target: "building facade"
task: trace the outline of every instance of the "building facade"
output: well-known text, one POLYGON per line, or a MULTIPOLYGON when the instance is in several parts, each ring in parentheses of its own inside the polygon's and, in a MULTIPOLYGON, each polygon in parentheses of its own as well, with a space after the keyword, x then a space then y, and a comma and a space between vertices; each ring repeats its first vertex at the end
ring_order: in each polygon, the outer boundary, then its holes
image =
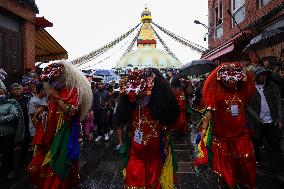
POLYGON ((35 30, 36 14, 38 11, 37 7, 34 2, 32 2, 25 4, 20 1, 14 0, 0 0, 0 67, 4 69, 8 73, 8 77, 5 82, 9 83, 16 78, 21 76, 25 69, 29 68, 33 68, 35 63, 35 30))
POLYGON ((67 59, 67 52, 44 28, 53 26, 54 25, 43 17, 37 17, 36 15, 39 11, 37 6, 34 0, 0 0, 0 68, 2 68, 8 73, 8 77, 3 81, 8 85, 14 82, 18 82, 23 74, 28 70, 34 70, 36 62, 47 62, 51 60, 67 59))
POLYGON ((209 26, 209 41, 208 39, 209 50, 203 54, 202 58, 221 62, 229 60, 235 60, 239 61, 249 59, 253 62, 259 61, 259 57, 274 56, 279 57, 284 47, 283 41, 279 40, 279 43, 266 46, 265 45, 254 49, 257 53, 257 56, 251 48, 246 48, 250 43, 253 38, 269 30, 284 27, 284 0, 208 0, 209 26))

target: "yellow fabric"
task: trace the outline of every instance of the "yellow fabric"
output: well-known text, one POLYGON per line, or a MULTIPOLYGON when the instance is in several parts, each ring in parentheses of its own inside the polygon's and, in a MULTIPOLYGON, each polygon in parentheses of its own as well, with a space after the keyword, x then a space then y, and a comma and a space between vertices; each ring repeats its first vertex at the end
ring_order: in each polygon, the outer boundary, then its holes
POLYGON ((161 176, 160 181, 161 185, 163 189, 173 189, 174 187, 173 173, 172 156, 171 151, 169 148, 169 153, 164 165, 161 176))
POLYGON ((63 117, 64 115, 62 110, 62 114, 61 112, 57 125, 56 133, 57 133, 59 129, 60 129, 63 124, 64 120, 63 117))
POLYGON ((201 147, 201 142, 203 141, 205 145, 206 145, 209 134, 209 129, 211 125, 210 126, 210 122, 209 125, 207 129, 205 137, 202 138, 198 145, 198 153, 197 157, 204 157, 204 155, 203 151, 201 147))
POLYGON ((205 113, 206 109, 207 111, 207 107, 206 107, 202 109, 192 109, 196 111, 197 111, 202 114, 205 113))
POLYGON ((42 165, 43 166, 48 164, 52 157, 51 154, 51 152, 49 151, 46 156, 42 165))
POLYGON ((126 175, 126 169, 124 168, 122 172, 125 179, 126 175))
POLYGON ((200 142, 197 147, 198 147, 198 153, 197 157, 204 157, 204 154, 201 148, 201 140, 200 142))

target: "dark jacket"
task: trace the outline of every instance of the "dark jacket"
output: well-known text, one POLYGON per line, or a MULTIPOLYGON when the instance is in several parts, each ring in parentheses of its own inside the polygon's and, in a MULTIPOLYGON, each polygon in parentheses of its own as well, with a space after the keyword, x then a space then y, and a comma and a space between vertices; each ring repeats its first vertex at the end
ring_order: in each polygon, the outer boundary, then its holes
POLYGON ((29 97, 24 95, 22 98, 18 99, 16 99, 16 100, 20 106, 22 110, 24 118, 25 132, 27 133, 25 133, 28 138, 29 136, 29 119, 28 108, 28 104, 30 100, 30 98, 29 97))
MULTIPOLYGON (((268 80, 264 86, 264 95, 266 98, 267 103, 269 107, 271 117, 273 122, 283 121, 283 114, 281 106, 281 100, 279 88, 272 82, 268 80)), ((251 122, 258 122, 260 121, 261 101, 261 97, 257 89, 255 93, 253 96, 250 101, 248 109, 248 118, 249 118, 251 122)))
POLYGON ((100 90, 96 90, 93 95, 93 100, 92 109, 95 110, 102 109, 106 109, 108 104, 109 98, 109 92, 105 90, 101 91, 100 90))
POLYGON ((24 119, 22 111, 20 106, 16 100, 12 99, 6 99, 6 100, 0 103, 0 137, 3 136, 11 134, 15 134, 15 142, 19 142, 23 141, 25 133, 24 119))

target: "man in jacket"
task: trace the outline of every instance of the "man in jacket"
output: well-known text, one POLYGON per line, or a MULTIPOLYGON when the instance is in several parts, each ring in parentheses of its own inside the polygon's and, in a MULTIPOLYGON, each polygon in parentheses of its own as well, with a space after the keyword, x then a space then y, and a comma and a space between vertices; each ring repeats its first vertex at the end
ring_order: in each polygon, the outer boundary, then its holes
POLYGON ((107 106, 109 102, 109 93, 105 88, 104 84, 101 82, 99 83, 98 84, 98 89, 94 92, 93 97, 93 107, 92 105, 94 112, 94 121, 97 126, 98 130, 98 136, 95 141, 97 142, 102 139, 104 133, 104 137, 106 141, 109 140, 108 129, 108 121, 107 110, 107 106))
POLYGON ((27 107, 28 104, 30 99, 29 97, 23 94, 23 88, 20 84, 16 83, 15 83, 10 86, 10 92, 11 98, 16 100, 19 104, 23 113, 24 118, 25 132, 25 136, 24 140, 21 144, 21 163, 24 164, 27 157, 27 154, 30 146, 31 138, 29 130, 29 117, 27 107))
POLYGON ((14 147, 14 143, 18 143, 24 140, 24 130, 25 129, 24 124, 23 114, 19 105, 16 100, 12 99, 8 99, 7 92, 4 84, 0 80, 0 153, 2 153, 2 163, 0 173, 0 180, 6 177, 13 171, 13 161, 14 147))
POLYGON ((255 126, 255 133, 254 140, 256 156, 257 161, 261 161, 261 155, 260 150, 263 143, 263 138, 265 138, 271 150, 271 168, 272 174, 278 173, 284 169, 282 169, 283 163, 283 159, 281 149, 281 134, 280 129, 282 128, 283 120, 283 114, 281 106, 281 101, 279 88, 269 79, 270 71, 262 66, 254 66, 251 71, 254 73, 256 85, 256 89, 257 89, 250 102, 248 111, 249 113, 249 117, 255 126))

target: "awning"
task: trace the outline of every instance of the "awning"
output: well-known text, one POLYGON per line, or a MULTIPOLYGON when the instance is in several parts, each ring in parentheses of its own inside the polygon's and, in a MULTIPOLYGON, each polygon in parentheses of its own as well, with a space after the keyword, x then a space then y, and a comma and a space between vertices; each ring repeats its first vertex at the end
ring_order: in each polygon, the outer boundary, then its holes
POLYGON ((207 56, 202 57, 202 59, 209 60, 211 61, 214 60, 219 57, 233 51, 234 49, 234 43, 230 43, 222 47, 217 49, 209 54, 205 55, 207 56))
MULTIPOLYGON (((221 46, 211 50, 212 51, 207 52, 206 54, 202 55, 201 59, 209 60, 212 61, 224 55, 233 51, 235 47, 235 41, 239 40, 243 35, 244 34, 240 33, 238 34, 232 38, 227 42, 221 46)), ((249 31, 246 31, 246 33, 249 33, 249 31)))
POLYGON ((40 28, 53 27, 53 23, 49 21, 46 19, 44 18, 46 17, 36 17, 36 27, 40 28))
POLYGON ((68 58, 68 52, 51 36, 45 29, 41 29, 36 31, 35 48, 35 58, 36 62, 45 62, 57 60, 66 59, 68 58))

